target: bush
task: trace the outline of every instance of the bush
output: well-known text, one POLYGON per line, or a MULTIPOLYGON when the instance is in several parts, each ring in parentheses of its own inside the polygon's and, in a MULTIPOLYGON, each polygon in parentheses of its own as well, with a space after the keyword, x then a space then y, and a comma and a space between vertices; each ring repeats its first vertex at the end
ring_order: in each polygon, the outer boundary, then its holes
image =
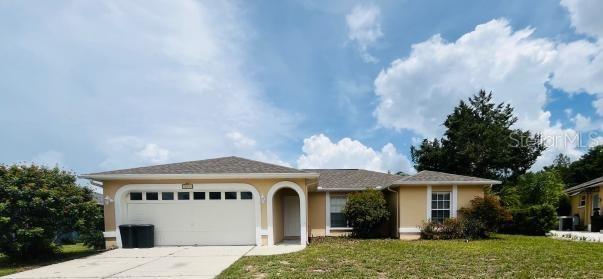
POLYGON ((458 239, 480 239, 489 237, 489 233, 484 224, 478 220, 474 219, 460 218, 449 218, 440 223, 440 222, 433 221, 424 223, 420 229, 421 231, 421 239, 435 240, 458 239))
POLYGON ((502 206, 500 201, 495 195, 486 195, 483 197, 477 197, 470 201, 470 207, 464 207, 459 210, 460 215, 465 219, 473 220, 482 223, 487 231, 492 232, 496 232, 503 225, 508 223, 512 220, 512 216, 509 210, 508 210, 502 206))
POLYGON ((544 204, 546 205, 535 205, 525 208, 512 210, 513 219, 513 223, 507 227, 504 228, 504 232, 517 234, 536 235, 544 235, 557 226, 557 218, 555 206, 544 204))
POLYGON ((373 189, 369 189, 362 192, 353 193, 349 195, 345 206, 343 212, 347 219, 350 225, 353 229, 352 236, 363 238, 374 237, 378 235, 377 229, 381 224, 389 219, 390 213, 387 208, 386 201, 382 192, 373 189))
POLYGON ((74 175, 56 168, 50 169, 33 165, 15 166, 7 167, 0 164, 0 252, 13 259, 25 259, 45 258, 59 251, 54 240, 63 232, 78 230, 88 246, 97 242, 100 231, 95 227, 102 218, 99 207, 94 201, 90 190, 76 185, 76 179, 74 175))

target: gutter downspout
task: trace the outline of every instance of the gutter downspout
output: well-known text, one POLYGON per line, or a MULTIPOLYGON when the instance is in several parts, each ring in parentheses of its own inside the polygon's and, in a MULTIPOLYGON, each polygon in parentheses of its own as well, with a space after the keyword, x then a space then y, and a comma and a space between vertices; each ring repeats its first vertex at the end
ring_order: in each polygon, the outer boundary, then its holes
POLYGON ((391 192, 396 193, 396 214, 395 212, 396 221, 395 234, 398 239, 400 238, 399 225, 399 192, 391 189, 389 185, 386 189, 391 192))

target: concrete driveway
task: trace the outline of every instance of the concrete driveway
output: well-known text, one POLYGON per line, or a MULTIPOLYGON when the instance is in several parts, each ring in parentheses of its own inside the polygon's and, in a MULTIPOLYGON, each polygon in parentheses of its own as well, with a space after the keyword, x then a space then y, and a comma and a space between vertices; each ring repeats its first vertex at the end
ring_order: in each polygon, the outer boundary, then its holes
POLYGON ((253 248, 253 246, 205 246, 201 247, 158 247, 147 249, 116 249, 92 256, 51 265, 6 276, 1 278, 148 278, 213 278, 253 248))

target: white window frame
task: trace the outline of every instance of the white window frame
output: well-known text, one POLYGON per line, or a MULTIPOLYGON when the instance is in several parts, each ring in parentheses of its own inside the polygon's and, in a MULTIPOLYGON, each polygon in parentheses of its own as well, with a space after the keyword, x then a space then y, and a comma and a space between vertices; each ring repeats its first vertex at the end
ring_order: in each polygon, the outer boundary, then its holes
POLYGON ((584 194, 580 196, 578 203, 578 208, 584 208, 586 206, 587 196, 584 194))
POLYGON ((328 228, 329 232, 332 231, 348 231, 353 229, 354 228, 348 226, 344 227, 332 227, 331 224, 331 199, 334 198, 341 198, 341 197, 345 198, 347 203, 347 194, 329 194, 328 192, 327 197, 327 208, 326 208, 328 220, 327 221, 328 228))
MULTIPOLYGON (((452 213, 453 209, 453 192, 451 191, 433 191, 430 196, 430 203, 431 210, 430 214, 433 220, 433 211, 448 211, 449 215, 448 219, 449 218, 453 218, 454 217, 452 213), (446 208, 442 209, 434 209, 431 205, 433 201, 433 197, 434 193, 436 195, 443 195, 448 194, 449 199, 448 200, 447 199, 449 205, 447 209, 446 208)), ((446 200, 442 200, 445 201, 446 201, 446 200)))

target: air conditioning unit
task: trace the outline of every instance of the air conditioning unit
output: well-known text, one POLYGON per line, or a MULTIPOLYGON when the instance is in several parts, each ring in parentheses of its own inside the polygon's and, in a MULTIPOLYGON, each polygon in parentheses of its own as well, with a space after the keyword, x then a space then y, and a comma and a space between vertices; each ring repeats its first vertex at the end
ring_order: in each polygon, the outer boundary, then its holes
POLYGON ((570 231, 574 230, 575 226, 579 220, 577 221, 575 221, 575 217, 573 216, 560 216, 558 217, 559 221, 559 230, 562 231, 570 231))

